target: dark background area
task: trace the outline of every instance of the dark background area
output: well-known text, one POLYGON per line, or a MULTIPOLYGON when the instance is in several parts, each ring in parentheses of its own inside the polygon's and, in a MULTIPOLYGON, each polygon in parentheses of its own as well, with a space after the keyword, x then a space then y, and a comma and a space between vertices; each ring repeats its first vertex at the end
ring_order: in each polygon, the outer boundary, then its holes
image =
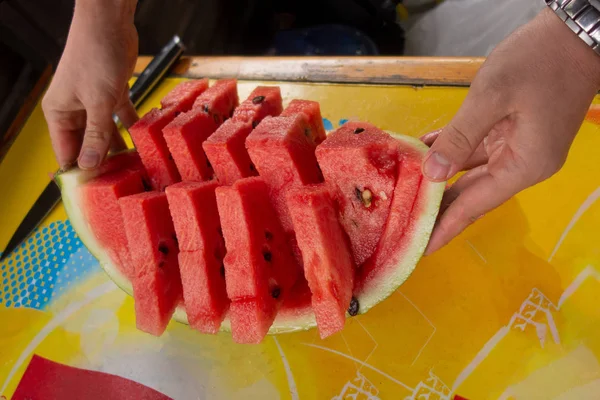
MULTIPOLYGON (((146 55, 156 54, 176 33, 181 37, 187 48, 186 54, 205 55, 360 55, 371 54, 402 55, 404 34, 395 21, 395 7, 401 0, 162 0, 138 0, 135 21, 139 36, 139 53, 146 55)), ((9 140, 9 129, 32 92, 36 93, 36 84, 57 65, 66 40, 73 11, 74 0, 0 0, 0 151, 9 140)))

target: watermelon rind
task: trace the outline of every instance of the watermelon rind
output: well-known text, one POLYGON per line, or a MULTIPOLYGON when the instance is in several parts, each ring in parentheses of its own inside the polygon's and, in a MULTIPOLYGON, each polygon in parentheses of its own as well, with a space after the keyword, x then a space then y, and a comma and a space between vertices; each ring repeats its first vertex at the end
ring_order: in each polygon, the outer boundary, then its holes
MULTIPOLYGON (((424 179, 420 187, 418 197, 424 199, 421 212, 415 218, 410 242, 405 244, 403 255, 395 267, 386 268, 386 276, 378 276, 377 283, 370 285, 368 290, 356 295, 359 305, 359 313, 363 314, 388 297, 409 278, 423 255, 426 248, 438 214, 446 182, 434 182, 424 179)), ((76 168, 56 175, 55 179, 61 190, 63 203, 72 225, 82 242, 98 260, 101 266, 113 282, 129 295, 133 294, 132 285, 128 278, 120 272, 94 236, 84 216, 79 202, 78 187, 100 174, 95 171, 84 171, 76 168)), ((277 334, 288 333, 311 329, 316 326, 315 315, 307 308, 293 314, 287 313, 282 313, 277 316, 270 329, 268 334, 277 334)), ((425 155, 429 148, 417 138, 393 132, 387 131, 391 136, 425 155)), ((183 307, 177 307, 172 319, 188 325, 186 313, 183 307)), ((221 325, 221 331, 230 332, 232 328, 227 317, 221 325)))

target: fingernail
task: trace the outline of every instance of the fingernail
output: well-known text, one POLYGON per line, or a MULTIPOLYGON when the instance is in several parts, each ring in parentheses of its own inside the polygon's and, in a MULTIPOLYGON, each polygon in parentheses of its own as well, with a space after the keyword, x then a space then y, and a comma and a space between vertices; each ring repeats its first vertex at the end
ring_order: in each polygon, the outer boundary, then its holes
POLYGON ((98 165, 100 161, 100 157, 99 153, 95 151, 90 149, 85 149, 82 153, 79 158, 78 162, 80 167, 84 168, 90 168, 88 169, 94 168, 98 165))
POLYGON ((429 178, 433 180, 443 180, 447 179, 451 168, 451 163, 439 153, 433 152, 426 160, 424 164, 424 174, 429 178))

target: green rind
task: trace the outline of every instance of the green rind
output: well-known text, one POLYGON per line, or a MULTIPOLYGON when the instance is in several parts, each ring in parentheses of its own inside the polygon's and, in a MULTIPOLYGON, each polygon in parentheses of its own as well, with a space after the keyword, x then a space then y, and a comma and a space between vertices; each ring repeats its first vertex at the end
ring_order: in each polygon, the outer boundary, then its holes
MULTIPOLYGON (((423 254, 427 245, 436 220, 445 186, 445 182, 437 183, 424 180, 420 188, 419 197, 423 196, 424 191, 425 202, 424 209, 415 222, 414 230, 415 234, 411 236, 411 243, 407 244, 402 258, 396 268, 390 268, 393 273, 385 279, 381 279, 382 284, 366 293, 359 294, 360 313, 363 314, 388 297, 410 277, 423 254)), ((101 266, 110 278, 124 291, 130 295, 134 294, 131 283, 115 266, 95 238, 82 213, 77 192, 79 186, 96 177, 98 173, 74 169, 57 175, 55 179, 61 190, 64 206, 71 222, 80 239, 88 249, 98 260, 101 266)), ((270 335, 296 332, 310 329, 317 326, 314 315, 307 309, 297 315, 278 315, 269 331, 270 335)), ((390 135, 424 154, 429 148, 417 138, 388 131, 390 135)), ((186 313, 182 307, 177 307, 172 319, 188 325, 186 313)), ((227 317, 221 325, 220 331, 231 332, 231 327, 227 317)))

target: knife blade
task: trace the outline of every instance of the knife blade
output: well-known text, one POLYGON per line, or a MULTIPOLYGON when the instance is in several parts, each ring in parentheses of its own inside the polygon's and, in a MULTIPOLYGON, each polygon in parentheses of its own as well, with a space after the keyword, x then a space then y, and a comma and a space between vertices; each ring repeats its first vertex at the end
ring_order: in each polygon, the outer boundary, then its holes
MULTIPOLYGON (((129 92, 130 99, 136 108, 141 104, 164 77, 176 61, 180 58, 186 48, 180 38, 176 35, 171 39, 151 61, 138 77, 129 92)), ((25 240, 54 208, 60 202, 61 196, 60 190, 54 181, 50 181, 26 215, 6 246, 0 257, 0 262, 4 259, 25 240)), ((115 123, 118 123, 118 118, 113 116, 115 123)))

